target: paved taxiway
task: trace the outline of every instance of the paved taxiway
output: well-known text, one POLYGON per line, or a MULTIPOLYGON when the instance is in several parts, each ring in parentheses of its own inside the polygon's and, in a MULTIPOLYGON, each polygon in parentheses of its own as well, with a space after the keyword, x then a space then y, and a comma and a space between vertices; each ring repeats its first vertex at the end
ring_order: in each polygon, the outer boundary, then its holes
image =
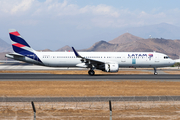
POLYGON ((131 96, 127 97, 129 96, 112 97, 105 97, 99 96, 101 97, 0 97, 0 102, 32 102, 30 101, 39 102, 95 102, 110 101, 108 100, 115 101, 180 101, 180 96, 131 96))
POLYGON ((76 80, 89 81, 108 80, 106 81, 110 80, 159 80, 157 81, 167 80, 180 81, 180 75, 172 75, 168 74, 162 75, 153 75, 149 74, 143 75, 127 75, 113 74, 97 75, 93 76, 85 75, 68 75, 50 74, 36 74, 18 73, 14 74, 10 73, 1 73, 0 76, 0 81, 12 80, 11 81, 23 80, 21 81, 26 80, 34 81, 39 80, 47 80, 45 81, 52 80, 57 80, 61 81, 65 80, 78 81, 76 80))

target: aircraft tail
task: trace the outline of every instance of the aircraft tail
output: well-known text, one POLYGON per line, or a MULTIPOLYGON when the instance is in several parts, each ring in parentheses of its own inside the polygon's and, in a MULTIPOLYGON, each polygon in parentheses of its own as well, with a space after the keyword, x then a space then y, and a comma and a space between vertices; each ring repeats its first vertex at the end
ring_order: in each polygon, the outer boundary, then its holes
POLYGON ((19 54, 30 58, 38 61, 41 62, 41 61, 35 53, 35 49, 34 51, 29 45, 21 36, 15 29, 9 29, 9 34, 11 39, 12 45, 12 49, 13 47, 14 52, 19 54))

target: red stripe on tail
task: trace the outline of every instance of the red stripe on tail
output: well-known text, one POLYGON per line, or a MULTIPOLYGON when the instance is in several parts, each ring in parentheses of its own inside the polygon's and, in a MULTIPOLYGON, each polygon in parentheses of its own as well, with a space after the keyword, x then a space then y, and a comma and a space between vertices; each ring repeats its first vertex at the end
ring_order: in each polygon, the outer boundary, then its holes
POLYGON ((23 47, 26 46, 18 43, 14 43, 16 44, 11 44, 14 46, 19 47, 23 47))
POLYGON ((20 35, 17 31, 9 33, 16 36, 20 36, 20 35))

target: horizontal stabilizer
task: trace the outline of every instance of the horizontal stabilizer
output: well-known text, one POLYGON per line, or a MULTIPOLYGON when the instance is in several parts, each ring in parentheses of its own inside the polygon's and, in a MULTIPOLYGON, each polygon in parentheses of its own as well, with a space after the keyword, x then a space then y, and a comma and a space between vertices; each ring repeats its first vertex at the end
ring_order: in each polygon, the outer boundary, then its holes
POLYGON ((16 53, 8 53, 10 54, 5 54, 8 55, 14 56, 25 57, 23 55, 16 53))

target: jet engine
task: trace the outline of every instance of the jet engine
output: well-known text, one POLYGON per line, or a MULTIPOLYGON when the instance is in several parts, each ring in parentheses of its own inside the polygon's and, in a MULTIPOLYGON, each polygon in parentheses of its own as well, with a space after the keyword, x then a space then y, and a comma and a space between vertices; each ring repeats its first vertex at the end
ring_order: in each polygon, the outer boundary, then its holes
POLYGON ((118 72, 119 68, 119 65, 116 63, 106 63, 105 66, 105 71, 108 72, 118 72))

